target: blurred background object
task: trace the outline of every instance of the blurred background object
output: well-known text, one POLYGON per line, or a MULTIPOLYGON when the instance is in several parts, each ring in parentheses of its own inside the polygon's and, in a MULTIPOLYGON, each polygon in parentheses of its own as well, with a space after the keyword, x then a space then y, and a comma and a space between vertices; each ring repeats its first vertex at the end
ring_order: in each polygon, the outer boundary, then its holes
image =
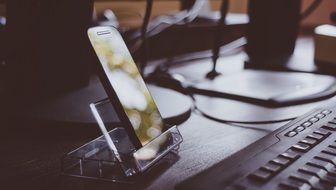
POLYGON ((86 29, 90 26, 92 18, 93 1, 89 0, 63 0, 59 1, 47 0, 28 0, 24 1, 18 0, 11 0, 6 2, 6 13, 7 19, 6 30, 8 45, 7 43, 6 68, 6 91, 9 97, 24 101, 39 100, 44 97, 56 96, 58 94, 76 88, 87 85, 89 80, 88 67, 90 61, 88 50, 89 44, 86 35, 86 29))
MULTIPOLYGON (((330 14, 335 3, 334 1, 300 0, 194 0, 128 0, 88 0, 84 2, 79 0, 62 1, 50 0, 46 1, 36 0, 21 1, 17 0, 7 1, 7 9, 0 5, 0 14, 7 17, 6 29, 10 35, 10 45, 6 46, 7 51, 6 70, 8 89, 9 94, 24 98, 37 100, 45 93, 49 96, 60 96, 73 90, 79 90, 86 86, 90 90, 90 77, 94 78, 95 74, 93 67, 89 68, 89 63, 96 61, 87 43, 86 30, 89 26, 98 25, 108 25, 117 27, 122 34, 135 60, 144 73, 147 81, 173 88, 185 89, 181 75, 171 75, 169 68, 185 63, 203 59, 207 60, 212 59, 213 67, 206 69, 210 77, 205 78, 205 73, 203 81, 218 75, 216 68, 217 58, 232 55, 239 55, 242 63, 246 58, 245 46, 250 57, 264 58, 268 56, 273 58, 279 54, 291 55, 297 42, 296 38, 298 34, 309 34, 316 25, 323 23, 330 23, 330 14), (299 10, 304 12, 317 2, 317 6, 309 12, 304 20, 300 20, 299 10), (247 13, 251 13, 251 23, 249 17, 247 13), (268 30, 263 30, 266 23, 268 30), (253 11, 249 9, 260 6, 253 11), (254 20, 261 15, 261 19, 254 20), (247 36, 247 31, 252 31, 247 36), (247 41, 251 43, 246 46, 247 41), (262 35, 257 35, 261 31, 262 35), (149 63, 150 67, 145 66, 149 63)), ((224 67, 230 67, 237 63, 230 63, 224 67)), ((194 65, 194 70, 203 70, 194 65)), ((81 104, 88 103, 86 98, 81 104)), ((313 72, 313 68, 304 72, 313 72)), ((302 65, 294 60, 295 65, 302 65)), ((254 62, 260 64, 259 60, 254 62)))
POLYGON ((300 20, 301 0, 261 0, 253 1, 249 1, 249 14, 250 20, 247 31, 247 38, 248 42, 245 50, 248 55, 249 59, 245 67, 249 68, 270 69, 276 67, 286 67, 287 62, 294 50, 297 36, 299 30, 300 20))
MULTIPOLYGON (((212 49, 215 41, 213 35, 217 25, 217 21, 220 17, 219 8, 215 8, 221 5, 222 0, 206 1, 208 0, 186 1, 174 1, 154 0, 151 15, 148 31, 148 57, 150 60, 165 59, 189 53, 193 53, 212 49), (195 13, 196 17, 191 19, 187 15, 191 13, 195 13), (198 4, 204 4, 200 8, 198 4), (204 38, 199 38, 200 34, 204 38), (179 42, 177 46, 176 42, 179 42)), ((117 2, 96 1, 95 8, 97 15, 102 15, 106 9, 111 9, 116 16, 120 25, 119 29, 124 32, 125 39, 134 55, 136 60, 140 59, 142 52, 138 47, 139 43, 133 40, 142 24, 146 5, 146 1, 133 2, 117 2)), ((242 36, 244 32, 244 26, 248 21, 247 17, 243 15, 238 15, 234 14, 228 16, 230 26, 222 27, 221 45, 225 44, 242 36)), ((209 54, 205 57, 212 57, 209 54)), ((106 21, 102 24, 108 24, 106 21)))
MULTIPOLYGON (((221 15, 220 8, 222 4, 222 0, 205 0, 201 10, 197 10, 197 17, 191 20, 186 19, 181 22, 171 22, 167 24, 165 19, 175 19, 182 16, 194 8, 196 2, 203 2, 192 0, 154 0, 151 10, 149 28, 154 30, 147 34, 147 41, 148 53, 145 53, 150 61, 164 59, 167 65, 178 62, 175 57, 188 54, 189 59, 202 58, 208 58, 213 56, 212 54, 216 46, 222 46, 242 37, 245 35, 246 24, 248 23, 247 10, 248 12, 248 0, 229 0, 228 14, 225 20, 226 24, 221 26, 218 33, 221 34, 216 41, 214 35, 221 15)), ((141 60, 144 55, 142 43, 138 39, 144 19, 147 2, 143 1, 98 0, 94 2, 95 16, 95 23, 101 25, 108 25, 117 26, 124 36, 137 62, 141 60)), ((301 30, 312 30, 316 25, 324 23, 331 23, 329 18, 332 8, 336 6, 335 1, 324 1, 301 23, 301 30)), ((77 23, 74 19, 79 19, 80 15, 75 16, 77 11, 75 11, 77 2, 73 1, 71 6, 74 8, 66 14, 63 14, 63 18, 74 18, 66 22, 77 23)), ((315 2, 314 0, 303 0, 301 9, 305 10, 315 2)), ((0 6, 0 16, 6 16, 6 10, 2 0, 0 6)), ((53 14, 50 8, 44 12, 57 17, 57 11, 55 7, 53 14)), ((45 15, 42 22, 47 23, 55 22, 45 15)), ((22 8, 21 14, 26 13, 29 19, 28 11, 30 4, 26 8, 22 8)), ((83 71, 77 74, 82 73, 83 77, 77 77, 83 81, 78 83, 85 83, 86 77, 83 71)), ((269 24, 278 25, 277 21, 269 21, 269 24)), ((292 47, 288 51, 292 51, 294 42, 291 40, 292 47)), ((29 26, 24 29, 26 30, 33 27, 29 26)), ((84 61, 71 61, 74 62, 86 62, 84 61)), ((16 1, 10 1, 9 5, 14 3, 11 3, 16 1)), ((20 8, 15 12, 20 12, 20 8)), ((84 14, 90 15, 89 12, 84 14)), ((81 67, 74 66, 78 69, 81 67)), ((46 4, 46 7, 51 6, 46 4)), ((30 32, 26 31, 27 35, 30 32)), ((291 1, 293 3, 298 1, 291 1)), ((265 9, 271 9, 270 7, 265 9)))
POLYGON ((336 26, 332 25, 321 25, 317 27, 316 26, 314 35, 315 49, 315 53, 314 58, 317 65, 323 68, 328 69, 335 69, 336 67, 336 56, 335 52, 336 48, 336 26))
MULTIPOLYGON (((130 2, 124 1, 103 1, 95 1, 95 7, 98 14, 102 13, 105 9, 110 9, 114 11, 118 19, 124 27, 130 27, 132 22, 132 27, 139 27, 141 24, 141 16, 143 16, 145 8, 145 1, 134 1, 130 2), (127 15, 125 12, 126 9, 129 13, 127 15)), ((323 24, 331 24, 329 17, 331 12, 336 6, 336 1, 324 0, 319 6, 308 18, 304 20, 302 26, 312 28, 318 25, 323 24)), ((157 0, 156 0, 154 4, 152 18, 163 14, 176 13, 181 6, 181 2, 194 2, 192 1, 184 0, 180 2, 177 0, 163 1, 157 0)), ((229 13, 247 13, 248 0, 229 0, 229 13)), ((216 11, 220 10, 221 0, 210 0, 209 2, 212 10, 216 11)), ((315 0, 302 0, 302 10, 305 10, 315 0)), ((184 6, 185 9, 188 6, 184 6)))
POLYGON ((335 25, 336 23, 336 11, 333 11, 330 15, 330 19, 335 25))
MULTIPOLYGON (((198 58, 208 58, 212 56, 212 52, 205 52, 214 48, 216 41, 213 36, 217 24, 217 20, 220 19, 220 8, 222 4, 222 0, 209 0, 199 13, 196 19, 186 25, 172 25, 153 35, 148 35, 148 60, 157 60, 164 59, 168 62, 179 62, 176 58, 180 55, 184 55, 189 54, 190 59, 195 58, 196 52, 198 58), (179 42, 179 46, 175 46, 174 42, 179 42), (198 38, 201 34, 203 38, 198 38), (191 56, 192 52, 195 55, 191 56)), ((119 29, 124 32, 124 36, 134 54, 136 60, 140 60, 142 52, 138 47, 139 43, 135 45, 133 40, 134 31, 141 27, 145 13, 146 1, 134 1, 130 2, 126 1, 95 1, 95 8, 97 15, 103 15, 106 10, 111 10, 115 15, 120 25, 119 29)), ((302 13, 307 10, 306 18, 301 21, 300 28, 295 29, 305 33, 313 34, 313 28, 320 24, 330 24, 330 13, 336 5, 336 1, 330 1, 302 0, 301 4, 296 0, 288 2, 293 4, 293 12, 295 15, 295 9, 301 9, 302 13), (316 3, 316 7, 312 6, 316 3)), ((227 19, 227 26, 223 25, 219 45, 222 46, 245 35, 245 26, 248 21, 247 13, 249 0, 229 0, 228 14, 227 19)), ((156 22, 164 15, 169 16, 178 15, 181 11, 190 9, 196 1, 194 0, 174 1, 154 0, 151 16, 151 22, 156 22)), ((293 29, 291 40, 287 42, 280 40, 276 43, 288 43, 289 48, 287 54, 293 51, 297 32, 293 29)), ((276 19, 267 23, 273 26, 276 26, 281 29, 284 25, 289 26, 289 22, 279 22, 276 19)), ((296 20, 290 18, 292 24, 299 26, 298 15, 296 20)), ((280 17, 286 16, 286 14, 282 14, 279 9, 278 18, 288 21, 280 17)), ((272 11, 272 7, 265 8, 264 13, 272 11)), ((287 2, 276 1, 272 4, 279 4, 287 2)), ((270 46, 263 46, 263 48, 268 50, 270 46)), ((253 1, 252 4, 256 4, 260 1, 253 1)), ((277 27, 268 27, 272 29, 277 27)), ((277 39, 269 38, 273 40, 277 39)))

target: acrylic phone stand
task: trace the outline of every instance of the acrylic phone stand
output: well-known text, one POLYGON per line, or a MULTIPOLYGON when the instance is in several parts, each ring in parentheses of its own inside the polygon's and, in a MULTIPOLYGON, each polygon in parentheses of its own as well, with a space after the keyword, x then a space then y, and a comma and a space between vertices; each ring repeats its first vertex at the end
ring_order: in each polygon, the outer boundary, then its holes
POLYGON ((103 135, 92 141, 65 155, 62 159, 62 173, 67 176, 115 182, 128 183, 134 182, 136 178, 140 176, 162 158, 170 152, 179 148, 179 144, 183 141, 183 139, 177 127, 173 126, 137 151, 134 146, 123 127, 114 128, 110 131, 107 130, 106 126, 111 125, 105 121, 108 121, 108 109, 113 109, 108 99, 106 99, 90 105, 91 110, 99 126, 103 133, 103 135))

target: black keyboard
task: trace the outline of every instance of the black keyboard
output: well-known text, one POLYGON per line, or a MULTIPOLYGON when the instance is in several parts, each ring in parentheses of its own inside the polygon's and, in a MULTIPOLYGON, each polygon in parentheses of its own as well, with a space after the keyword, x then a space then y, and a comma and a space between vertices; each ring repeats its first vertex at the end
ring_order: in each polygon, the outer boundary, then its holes
POLYGON ((336 189, 336 101, 315 109, 289 123, 254 143, 205 171, 198 174, 177 185, 176 190, 221 190, 225 189, 234 190, 243 190, 247 189, 264 190, 282 189, 283 190, 306 190, 310 189, 323 190, 336 189))

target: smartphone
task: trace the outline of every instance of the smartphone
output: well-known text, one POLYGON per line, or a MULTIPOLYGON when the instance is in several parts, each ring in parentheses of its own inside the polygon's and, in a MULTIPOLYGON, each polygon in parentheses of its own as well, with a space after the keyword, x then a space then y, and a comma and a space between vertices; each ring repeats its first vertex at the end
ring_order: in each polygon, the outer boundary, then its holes
POLYGON ((97 65, 98 73, 100 79, 107 94, 127 132, 130 138, 133 142, 136 148, 139 149, 163 133, 165 129, 165 125, 162 117, 131 55, 121 35, 116 28, 105 26, 93 27, 88 30, 88 36, 99 61, 97 65))

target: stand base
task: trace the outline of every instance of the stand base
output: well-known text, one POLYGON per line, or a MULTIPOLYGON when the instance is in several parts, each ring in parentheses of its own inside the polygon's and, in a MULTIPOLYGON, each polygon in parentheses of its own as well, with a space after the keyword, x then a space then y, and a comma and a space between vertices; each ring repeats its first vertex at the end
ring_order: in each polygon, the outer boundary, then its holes
POLYGON ((106 137, 102 136, 65 155, 62 160, 62 173, 66 176, 76 177, 86 179, 99 180, 120 183, 133 183, 140 178, 144 172, 156 164, 160 163, 165 156, 170 153, 176 156, 178 155, 173 153, 178 150, 179 145, 183 140, 176 126, 174 126, 140 149, 136 150, 129 139, 124 128, 116 128, 110 131, 109 135, 116 147, 116 150, 111 150, 107 142, 106 137), (155 155, 149 157, 148 152, 153 150, 156 150, 155 155), (164 138, 165 143, 161 144, 164 138))
POLYGON ((216 78, 216 77, 221 75, 221 73, 220 73, 215 70, 212 71, 211 70, 208 74, 207 72, 206 78, 210 79, 211 80, 215 78, 216 78))

